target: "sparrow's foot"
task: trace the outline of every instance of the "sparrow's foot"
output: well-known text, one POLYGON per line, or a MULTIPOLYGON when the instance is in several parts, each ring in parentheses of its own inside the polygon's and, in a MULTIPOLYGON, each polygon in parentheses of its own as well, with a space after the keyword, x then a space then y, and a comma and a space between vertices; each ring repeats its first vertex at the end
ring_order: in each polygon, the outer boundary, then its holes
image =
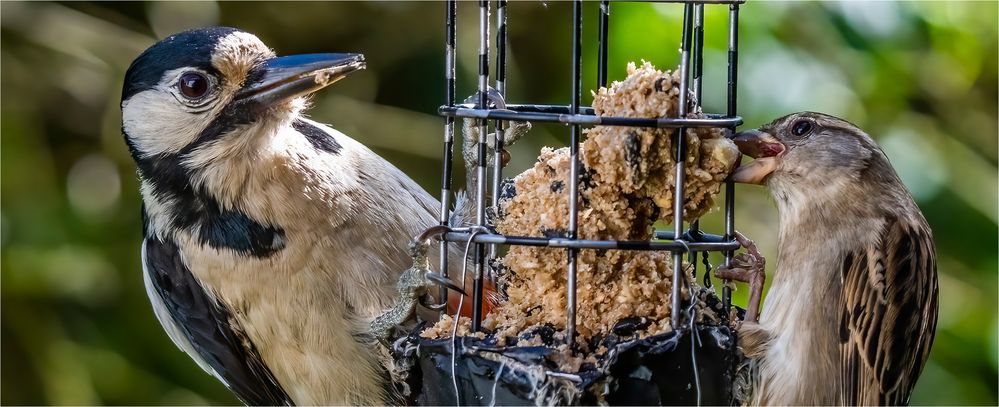
POLYGON ((746 321, 755 323, 758 319, 759 311, 765 279, 765 259, 759 251, 755 243, 740 233, 735 231, 735 238, 746 251, 735 256, 728 266, 721 266, 716 269, 714 275, 719 278, 744 282, 750 285, 750 298, 747 306, 746 321))

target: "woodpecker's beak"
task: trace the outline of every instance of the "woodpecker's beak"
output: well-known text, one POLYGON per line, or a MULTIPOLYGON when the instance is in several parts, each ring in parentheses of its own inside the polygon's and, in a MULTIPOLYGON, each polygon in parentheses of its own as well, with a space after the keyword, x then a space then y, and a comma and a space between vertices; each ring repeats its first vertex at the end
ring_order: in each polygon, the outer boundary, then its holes
POLYGON ((252 102, 260 106, 270 106, 283 101, 315 92, 345 77, 352 72, 365 68, 364 56, 360 54, 336 53, 306 54, 272 58, 259 67, 254 80, 243 88, 236 96, 239 101, 252 102))
POLYGON ((751 184, 763 184, 767 177, 778 168, 779 161, 786 149, 785 145, 772 135, 763 131, 755 129, 735 134, 732 139, 742 153, 755 159, 745 165, 740 166, 732 175, 732 181, 751 184))

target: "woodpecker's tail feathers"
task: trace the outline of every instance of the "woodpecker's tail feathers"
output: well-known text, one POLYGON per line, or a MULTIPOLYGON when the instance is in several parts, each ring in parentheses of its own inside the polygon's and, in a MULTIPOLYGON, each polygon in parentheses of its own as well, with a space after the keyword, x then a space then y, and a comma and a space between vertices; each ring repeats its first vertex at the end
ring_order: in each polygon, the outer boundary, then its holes
POLYGON ((475 204, 470 197, 467 191, 458 191, 455 195, 455 203, 449 219, 449 226, 453 228, 466 227, 474 224, 475 214, 475 204))
MULTIPOLYGON (((500 294, 496 291, 495 285, 488 279, 484 279, 483 286, 482 317, 484 318, 496 305, 498 300, 502 298, 500 294)), ((461 294, 453 290, 449 290, 447 306, 447 314, 454 315, 458 307, 461 294)), ((467 295, 461 303, 461 307, 460 316, 471 318, 473 305, 471 296, 467 295)), ((466 279, 465 290, 470 294, 473 289, 473 279, 466 279)))

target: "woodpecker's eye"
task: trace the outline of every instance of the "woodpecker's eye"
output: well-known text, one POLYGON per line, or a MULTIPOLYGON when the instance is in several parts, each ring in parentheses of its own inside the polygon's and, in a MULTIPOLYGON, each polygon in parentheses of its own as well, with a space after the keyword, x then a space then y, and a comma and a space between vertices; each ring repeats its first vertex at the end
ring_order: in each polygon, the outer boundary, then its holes
POLYGON ((179 89, 184 96, 190 99, 198 99, 205 95, 208 91, 210 82, 203 74, 195 72, 189 72, 181 75, 179 82, 179 89))
POLYGON ((796 136, 800 137, 803 136, 811 131, 813 126, 810 120, 799 120, 793 124, 792 129, 792 133, 796 136))

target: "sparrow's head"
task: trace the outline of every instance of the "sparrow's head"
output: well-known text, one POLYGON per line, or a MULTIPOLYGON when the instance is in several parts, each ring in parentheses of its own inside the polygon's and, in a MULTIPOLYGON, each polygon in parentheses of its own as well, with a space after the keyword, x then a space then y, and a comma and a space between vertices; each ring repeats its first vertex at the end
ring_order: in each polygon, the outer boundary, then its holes
POLYGON ((313 54, 279 57, 254 35, 232 28, 214 27, 188 31, 173 35, 153 45, 136 58, 126 72, 122 95, 123 133, 136 161, 155 156, 175 156, 221 138, 247 136, 251 127, 270 122, 279 122, 296 114, 304 105, 304 97, 365 66, 363 56, 359 54, 313 54))
POLYGON ((816 186, 834 183, 848 182, 861 176, 862 171, 870 166, 872 157, 883 157, 879 149, 870 137, 856 126, 844 120, 824 114, 811 112, 800 112, 781 117, 759 128, 738 133, 732 138, 742 153, 755 159, 751 162, 738 168, 732 177, 737 182, 768 185, 772 188, 788 188, 817 190, 816 186))

